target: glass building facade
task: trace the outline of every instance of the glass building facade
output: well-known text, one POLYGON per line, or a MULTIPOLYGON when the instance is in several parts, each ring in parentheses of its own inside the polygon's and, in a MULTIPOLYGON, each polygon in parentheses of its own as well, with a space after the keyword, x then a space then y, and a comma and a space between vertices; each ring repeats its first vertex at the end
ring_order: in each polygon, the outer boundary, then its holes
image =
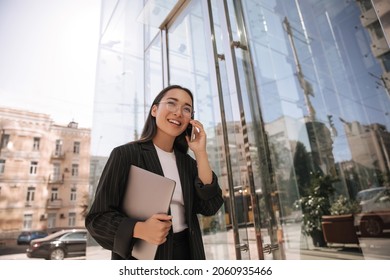
POLYGON ((138 139, 152 101, 163 87, 178 83, 194 92, 195 117, 203 123, 208 135, 208 150, 212 167, 218 176, 226 203, 214 217, 200 217, 207 259, 390 259, 390 131, 390 5, 387 1, 311 0, 168 0, 102 0, 100 47, 99 51, 91 144, 92 173, 97 183, 104 161, 115 146, 138 139))

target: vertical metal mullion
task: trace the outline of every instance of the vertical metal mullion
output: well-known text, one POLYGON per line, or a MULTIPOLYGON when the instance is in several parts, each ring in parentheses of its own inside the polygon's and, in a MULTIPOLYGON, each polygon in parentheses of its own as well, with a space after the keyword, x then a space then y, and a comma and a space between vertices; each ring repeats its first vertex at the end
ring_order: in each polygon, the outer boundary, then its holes
POLYGON ((238 226, 237 218, 236 213, 236 208, 234 192, 234 185, 233 181, 232 172, 228 172, 232 170, 230 156, 230 152, 228 136, 228 132, 225 111, 224 99, 221 80, 219 66, 218 53, 215 38, 215 34, 211 0, 207 0, 207 9, 205 9, 208 16, 212 45, 214 61, 215 69, 215 73, 217 84, 221 117, 223 141, 225 152, 225 157, 227 173, 229 194, 230 215, 232 222, 233 236, 235 248, 236 257, 237 261, 242 259, 240 248, 240 244, 238 226))
POLYGON ((169 59, 168 50, 169 52, 168 43, 168 34, 167 27, 165 27, 160 31, 161 41, 161 45, 162 43, 161 49, 162 63, 163 83, 163 88, 164 88, 169 85, 169 59))

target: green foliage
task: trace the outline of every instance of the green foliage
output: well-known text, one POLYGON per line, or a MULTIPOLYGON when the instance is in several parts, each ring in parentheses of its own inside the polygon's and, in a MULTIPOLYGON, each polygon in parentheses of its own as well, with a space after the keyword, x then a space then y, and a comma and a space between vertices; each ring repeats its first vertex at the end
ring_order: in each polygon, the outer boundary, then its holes
POLYGON ((359 213, 360 211, 360 206, 358 202, 354 200, 350 200, 345 197, 346 196, 340 195, 334 202, 331 206, 330 210, 330 214, 333 215, 339 215, 352 214, 359 213))
POLYGON ((302 227, 303 233, 307 235, 311 235, 315 232, 322 231, 321 221, 322 215, 329 215, 331 206, 330 204, 329 197, 334 193, 334 189, 332 185, 332 180, 329 175, 323 176, 316 174, 311 176, 311 180, 310 187, 308 191, 308 195, 300 198, 299 200, 295 202, 297 207, 301 206, 303 214, 302 219, 303 222, 302 227))

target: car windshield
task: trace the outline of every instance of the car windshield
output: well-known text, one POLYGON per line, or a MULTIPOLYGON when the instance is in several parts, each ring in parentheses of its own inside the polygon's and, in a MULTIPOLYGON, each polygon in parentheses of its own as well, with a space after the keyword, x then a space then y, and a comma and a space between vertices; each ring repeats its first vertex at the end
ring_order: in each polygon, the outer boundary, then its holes
POLYGON ((62 237, 61 238, 61 239, 66 240, 73 240, 86 239, 86 233, 84 232, 73 232, 75 233, 71 233, 66 235, 62 237))
POLYGON ((381 192, 386 188, 382 187, 379 187, 371 189, 361 191, 358 193, 356 197, 357 201, 361 202, 364 201, 371 199, 377 195, 377 194, 381 192))
POLYGON ((42 239, 47 240, 54 238, 55 238, 62 235, 66 233, 65 231, 60 231, 53 233, 49 235, 42 239))

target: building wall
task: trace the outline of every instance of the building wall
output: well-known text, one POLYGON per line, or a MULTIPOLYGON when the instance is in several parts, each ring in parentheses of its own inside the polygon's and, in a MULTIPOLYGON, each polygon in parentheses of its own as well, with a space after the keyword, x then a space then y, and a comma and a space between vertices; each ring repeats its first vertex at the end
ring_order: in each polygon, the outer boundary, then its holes
POLYGON ((23 230, 75 226, 84 226, 83 208, 81 206, 87 204, 89 183, 90 139, 90 129, 78 128, 76 123, 71 123, 67 126, 54 124, 52 119, 48 115, 9 108, 0 108, 0 127, 2 137, 9 135, 8 144, 2 147, 0 153, 0 159, 5 159, 4 172, 0 174, 0 234, 4 235, 17 233, 23 230), (58 157, 54 156, 56 140, 61 140, 63 144, 62 154, 58 157), (53 175, 53 163, 60 164, 60 175, 55 181, 53 175), (72 163, 79 165, 78 176, 71 176, 72 163), (73 153, 73 146, 75 141, 80 142, 80 148, 79 153, 73 153), (58 188, 58 196, 52 201, 53 188, 58 188), (74 213, 75 217, 74 223, 69 221, 69 213, 74 213), (74 188, 74 200, 70 200, 72 188, 74 188), (35 167, 31 167, 32 162, 36 162, 36 172, 32 171, 35 167), (34 145, 34 139, 39 139, 39 144, 34 145), (32 215, 27 219, 25 215, 32 215), (53 219, 48 221, 49 215, 53 219))

